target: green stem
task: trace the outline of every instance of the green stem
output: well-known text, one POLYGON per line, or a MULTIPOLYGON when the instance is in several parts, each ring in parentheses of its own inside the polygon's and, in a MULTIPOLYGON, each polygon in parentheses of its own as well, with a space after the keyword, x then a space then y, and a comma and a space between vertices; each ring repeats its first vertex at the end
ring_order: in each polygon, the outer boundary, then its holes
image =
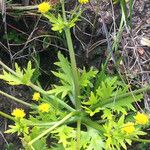
POLYGON ((120 4, 122 15, 125 25, 127 24, 127 14, 126 1, 125 0, 121 0, 120 3, 120 4))
POLYGON ((82 118, 82 123, 84 123, 84 124, 93 128, 97 130, 101 133, 105 132, 104 131, 104 128, 96 122, 91 120, 92 119, 90 119, 86 117, 82 118))
POLYGON ((61 120, 59 121, 54 125, 48 129, 46 130, 41 134, 28 143, 30 146, 35 142, 47 134, 53 130, 57 127, 64 123, 65 121, 72 117, 75 113, 76 112, 72 112, 69 114, 61 120))
POLYGON ((81 140, 80 142, 81 136, 81 120, 79 118, 77 121, 77 134, 76 132, 77 136, 76 134, 77 140, 77 145, 76 149, 79 150, 80 150, 80 146, 81 140))
POLYGON ((0 115, 11 120, 15 121, 15 119, 11 116, 1 111, 0 110, 0 115))
POLYGON ((8 94, 0 90, 0 94, 1 94, 15 101, 25 105, 32 108, 33 108, 37 107, 33 105, 23 101, 24 100, 21 100, 8 94))
MULTIPOLYGON (((27 123, 28 126, 52 126, 56 124, 58 122, 42 122, 36 123, 29 121, 27 123)), ((77 122, 78 119, 77 116, 74 116, 70 118, 70 119, 63 123, 64 124, 71 124, 77 122)), ((76 113, 77 113, 77 112, 76 111, 76 113)))
POLYGON ((113 51, 117 51, 119 46, 119 42, 121 41, 121 36, 124 29, 124 19, 122 18, 124 18, 122 15, 121 20, 118 32, 113 43, 112 48, 113 51))
POLYGON ((137 90, 133 91, 123 94, 122 94, 118 96, 113 97, 108 99, 106 99, 97 104, 92 107, 92 109, 94 109, 100 107, 101 107, 108 104, 113 102, 114 100, 117 101, 121 100, 121 99, 126 97, 135 95, 140 93, 145 92, 150 90, 150 86, 147 86, 147 87, 137 90))
MULTIPOLYGON (((67 38, 67 43, 69 51, 70 58, 72 71, 73 75, 75 90, 74 95, 76 104, 76 108, 79 110, 81 107, 81 102, 79 98, 78 97, 80 94, 80 89, 78 76, 77 67, 76 63, 74 50, 73 45, 72 39, 71 36, 70 29, 71 28, 67 27, 65 29, 66 40, 67 38)), ((64 22, 67 22, 66 13, 65 14, 64 0, 62 0, 62 9, 64 22)))
POLYGON ((141 139, 131 138, 131 140, 144 143, 150 143, 150 140, 145 139, 141 139))
POLYGON ((65 31, 67 42, 69 50, 71 64, 73 76, 75 89, 75 92, 74 97, 75 95, 76 108, 79 109, 81 108, 81 103, 79 98, 78 97, 80 94, 80 89, 78 76, 76 64, 74 51, 71 37, 70 29, 68 27, 65 31))
MULTIPOLYGON (((71 36, 70 29, 71 28, 67 27, 65 29, 65 33, 67 41, 68 49, 69 49, 69 53, 71 64, 72 71, 74 84, 74 96, 76 107, 76 108, 79 112, 81 108, 81 100, 79 99, 80 91, 80 87, 79 83, 78 74, 76 62, 75 55, 74 51, 73 44, 71 36)), ((77 150, 80 150, 80 142, 81 126, 81 120, 79 120, 81 119, 77 120, 77 150)), ((65 11, 64 0, 61 1, 62 7, 63 16, 64 22, 68 23, 67 22, 66 13, 65 11)))
POLYGON ((1 67, 2 66, 11 73, 18 77, 18 74, 7 66, 1 61, 0 62, 1 67))
POLYGON ((130 21, 129 19, 130 23, 129 21, 130 25, 131 33, 132 31, 132 23, 133 11, 133 0, 130 0, 129 7, 130 12, 129 10, 130 14, 130 17, 129 15, 130 21))
POLYGON ((49 95, 46 91, 39 87, 31 83, 29 83, 29 86, 35 90, 45 95, 51 99, 55 99, 57 101, 64 107, 68 110, 71 111, 75 111, 75 109, 74 109, 67 104, 66 103, 55 96, 51 95, 49 95))

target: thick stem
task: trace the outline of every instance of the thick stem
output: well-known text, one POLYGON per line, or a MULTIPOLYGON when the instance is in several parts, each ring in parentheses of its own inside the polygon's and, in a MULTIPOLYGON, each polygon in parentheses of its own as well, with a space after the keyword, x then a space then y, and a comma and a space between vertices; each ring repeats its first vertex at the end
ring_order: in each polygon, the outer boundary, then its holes
POLYGON ((97 130, 101 133, 105 132, 104 131, 104 128, 96 122, 91 120, 92 119, 86 118, 88 117, 83 117, 82 119, 82 123, 86 125, 95 129, 96 130, 97 130))
MULTIPOLYGON (((65 28, 65 33, 67 41, 67 43, 69 51, 70 58, 72 71, 73 75, 75 92, 74 91, 74 96, 76 104, 76 108, 79 110, 81 107, 81 103, 79 98, 78 97, 80 94, 80 89, 78 76, 77 67, 76 63, 74 50, 73 45, 72 39, 71 37, 70 28, 68 27, 65 28)), ((64 22, 67 22, 66 13, 65 14, 64 0, 60 1, 62 2, 62 9, 64 22)))
POLYGON ((54 125, 48 129, 46 130, 41 134, 28 143, 30 145, 31 145, 38 140, 53 130, 57 127, 64 123, 65 121, 72 117, 75 113, 76 112, 72 112, 69 114, 61 120, 59 121, 54 125))
MULTIPOLYGON (((38 123, 35 123, 30 121, 26 123, 28 124, 26 125, 31 126, 36 126, 45 127, 45 126, 49 127, 54 125, 58 122, 42 122, 42 121, 38 123)), ((78 120, 76 116, 74 116, 72 117, 63 123, 64 124, 71 124, 77 122, 77 120, 78 120)))
MULTIPOLYGON (((78 76, 77 66, 76 64, 75 55, 74 51, 73 44, 71 36, 70 29, 71 28, 67 27, 65 29, 65 33, 67 41, 67 43, 69 51, 70 58, 72 71, 74 84, 74 97, 76 106, 76 110, 79 111, 80 111, 81 107, 81 102, 79 98, 80 92, 80 88, 78 76)), ((76 146, 77 150, 80 150, 80 142, 81 126, 81 120, 79 120, 81 119, 77 120, 77 148, 76 146)), ((65 11, 64 0, 61 1, 62 7, 63 16, 64 22, 68 23, 67 22, 66 13, 65 11)))
POLYGON ((53 95, 50 95, 45 91, 41 88, 31 83, 28 85, 35 90, 45 95, 51 99, 56 99, 54 100, 58 101, 59 105, 60 104, 68 110, 71 111, 75 111, 75 109, 74 109, 67 104, 63 101, 53 95))
POLYGON ((67 42, 68 45, 70 58, 72 70, 74 82, 74 89, 75 87, 74 91, 75 89, 74 96, 76 104, 76 108, 79 110, 81 107, 81 103, 79 98, 78 97, 80 94, 80 89, 78 75, 76 63, 74 50, 71 37, 70 29, 68 27, 65 31, 67 42))
POLYGON ((15 121, 15 119, 11 116, 1 111, 0 110, 0 115, 11 120, 15 121))

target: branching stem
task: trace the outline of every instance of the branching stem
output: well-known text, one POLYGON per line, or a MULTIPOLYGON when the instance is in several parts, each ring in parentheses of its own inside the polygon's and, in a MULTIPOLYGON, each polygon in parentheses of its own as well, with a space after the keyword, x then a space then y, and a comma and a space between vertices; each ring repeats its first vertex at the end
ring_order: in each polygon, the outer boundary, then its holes
POLYGON ((76 112, 71 112, 70 114, 66 115, 63 119, 59 121, 54 125, 48 129, 46 130, 41 134, 28 143, 30 146, 39 139, 41 138, 53 130, 57 127, 64 123, 65 121, 72 117, 75 113, 76 112))
MULTIPOLYGON (((71 36, 70 28, 68 27, 65 28, 65 33, 67 41, 67 43, 69 51, 70 58, 72 71, 74 83, 74 97, 76 106, 76 110, 79 111, 80 111, 81 107, 81 102, 79 98, 80 92, 80 88, 78 76, 77 66, 76 64, 75 55, 74 51, 73 44, 71 36)), ((77 148, 76 146, 77 150, 80 150, 80 143, 81 127, 81 120, 79 120, 81 119, 77 120, 77 148)), ((65 0, 61 0, 62 8, 64 22, 68 23, 67 22, 67 19, 65 10, 64 1, 65 0)))

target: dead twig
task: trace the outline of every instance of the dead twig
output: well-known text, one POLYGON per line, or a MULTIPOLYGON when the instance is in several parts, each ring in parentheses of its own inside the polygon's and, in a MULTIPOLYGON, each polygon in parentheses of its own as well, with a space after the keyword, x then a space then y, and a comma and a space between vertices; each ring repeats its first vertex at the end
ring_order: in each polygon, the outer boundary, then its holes
POLYGON ((25 6, 17 5, 18 6, 14 5, 13 5, 6 7, 7 12, 8 11, 17 10, 23 11, 36 10, 38 9, 38 5, 25 6))

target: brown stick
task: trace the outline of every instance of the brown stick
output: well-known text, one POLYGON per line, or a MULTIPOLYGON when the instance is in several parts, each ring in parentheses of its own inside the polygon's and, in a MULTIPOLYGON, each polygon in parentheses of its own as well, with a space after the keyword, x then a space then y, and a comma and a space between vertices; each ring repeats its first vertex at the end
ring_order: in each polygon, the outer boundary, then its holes
POLYGON ((7 11, 16 10, 24 11, 33 10, 37 10, 38 6, 38 5, 25 6, 21 6, 11 5, 12 6, 8 6, 6 9, 7 11))

